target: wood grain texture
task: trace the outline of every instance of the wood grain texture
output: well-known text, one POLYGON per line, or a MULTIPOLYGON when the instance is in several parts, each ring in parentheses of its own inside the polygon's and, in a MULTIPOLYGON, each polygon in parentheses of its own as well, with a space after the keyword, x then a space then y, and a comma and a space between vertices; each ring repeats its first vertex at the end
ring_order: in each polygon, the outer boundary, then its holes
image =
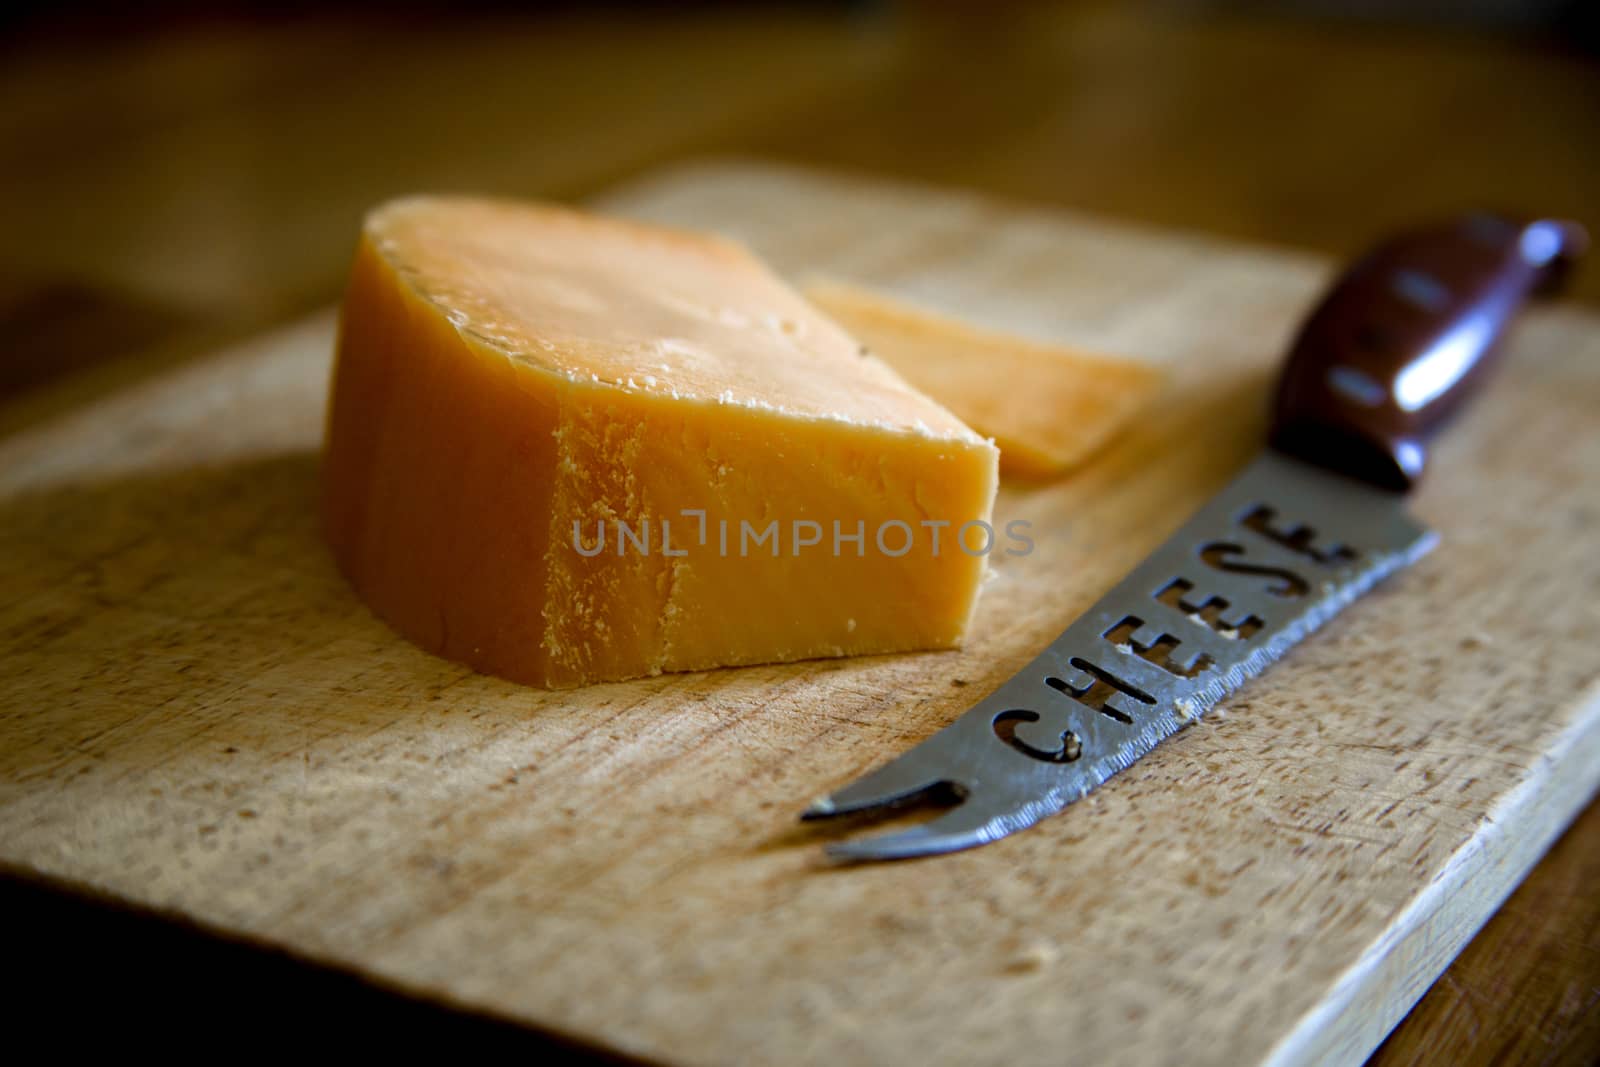
POLYGON ((1437 1063, 1487 1062, 1591 1067, 1600 1048, 1600 895, 1593 889, 1600 880, 1600 852, 1587 846, 1600 832, 1600 806, 1590 805, 1524 883, 1491 920, 1373 1056, 1371 1067, 1417 1067, 1437 1063))
POLYGON ((0 858, 15 868, 80 883, 367 973, 383 981, 668 1062, 1060 1061, 1228 1063, 1350 1059, 1370 1051, 1593 793, 1600 775, 1600 716, 1593 645, 1600 632, 1600 573, 1589 548, 1599 516, 1600 320, 1568 307, 1535 312, 1519 327, 1497 386, 1441 443, 1415 509, 1445 536, 1436 553, 1369 596, 1210 717, 1062 816, 985 849, 926 862, 832 870, 792 817, 799 804, 932 732, 1016 668, 1219 485, 1260 439, 1268 367, 1327 271, 1320 261, 903 189, 746 167, 680 171, 609 200, 618 211, 734 232, 791 272, 816 270, 889 288, 1002 327, 1170 363, 1176 385, 1135 431, 1082 474, 1045 490, 1005 492, 996 517, 1032 520, 1039 550, 999 567, 965 651, 711 673, 547 694, 476 676, 414 650, 370 618, 335 575, 311 510, 330 320, 323 316, 9 439, 0 448, 0 636, 0 858))

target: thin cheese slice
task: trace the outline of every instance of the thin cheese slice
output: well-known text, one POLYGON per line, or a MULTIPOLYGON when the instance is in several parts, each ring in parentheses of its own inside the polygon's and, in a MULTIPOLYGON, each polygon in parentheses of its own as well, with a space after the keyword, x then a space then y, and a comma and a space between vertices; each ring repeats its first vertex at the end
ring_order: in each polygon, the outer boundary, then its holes
POLYGON ((323 509, 327 535, 343 572, 380 618, 426 649, 519 682, 555 687, 717 666, 954 646, 964 638, 993 539, 989 523, 997 479, 997 449, 875 359, 737 244, 545 206, 454 198, 413 198, 387 204, 368 216, 345 297, 327 428, 323 509))
POLYGON ((1163 375, 1154 367, 988 331, 843 283, 819 280, 804 287, 808 298, 915 386, 946 406, 975 430, 991 436, 1001 448, 1001 471, 1008 476, 1042 478, 1057 475, 1085 461, 1119 432, 1159 389, 1163 375))

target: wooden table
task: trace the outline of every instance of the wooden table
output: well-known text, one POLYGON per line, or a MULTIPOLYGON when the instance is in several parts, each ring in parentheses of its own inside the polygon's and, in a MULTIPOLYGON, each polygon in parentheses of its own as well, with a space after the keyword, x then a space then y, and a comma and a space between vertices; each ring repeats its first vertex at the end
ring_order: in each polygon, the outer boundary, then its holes
MULTIPOLYGON (((1098 4, 1024 7, 1010 23, 875 8, 744 14, 431 18, 378 22, 341 17, 249 23, 186 21, 95 36, 37 24, 2 46, 0 313, 9 341, 0 364, 0 432, 3 436, 336 296, 361 210, 385 195, 422 188, 461 188, 531 195, 578 197, 667 159, 730 153, 881 172, 1149 223, 1346 254, 1385 224, 1482 202, 1564 213, 1600 226, 1600 72, 1584 58, 1536 43, 1239 16, 1203 19, 1098 4)), ((1600 816, 1592 807, 1382 1048, 1376 1060, 1587 1062, 1600 1047, 1600 899, 1592 891, 1600 816)), ((400 1013, 381 998, 283 964, 291 979, 249 955, 15 884, 6 893, 59 942, 69 930, 224 968, 249 988, 317 981, 344 1010, 328 1017, 394 1020, 400 1013)), ((1579 281, 1580 298, 1600 298, 1600 270, 1579 281)))

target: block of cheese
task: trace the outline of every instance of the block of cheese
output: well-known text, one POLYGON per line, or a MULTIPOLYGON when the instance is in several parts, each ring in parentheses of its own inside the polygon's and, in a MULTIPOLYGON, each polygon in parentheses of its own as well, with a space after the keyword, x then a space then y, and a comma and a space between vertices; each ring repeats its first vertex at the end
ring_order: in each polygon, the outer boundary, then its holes
POLYGON ((989 523, 997 479, 997 449, 873 357, 741 247, 720 239, 532 204, 420 196, 385 204, 367 217, 344 300, 327 425, 322 508, 327 535, 340 568, 376 614, 425 649, 515 681, 553 687, 720 666, 956 646, 966 633, 993 538, 989 523))
POLYGON ((1001 470, 1005 475, 1036 479, 1057 475, 1085 461, 1124 427, 1154 396, 1164 376, 1153 366, 987 331, 859 287, 820 279, 804 286, 807 297, 916 387, 943 404, 974 429, 993 438, 1001 450, 1001 470))

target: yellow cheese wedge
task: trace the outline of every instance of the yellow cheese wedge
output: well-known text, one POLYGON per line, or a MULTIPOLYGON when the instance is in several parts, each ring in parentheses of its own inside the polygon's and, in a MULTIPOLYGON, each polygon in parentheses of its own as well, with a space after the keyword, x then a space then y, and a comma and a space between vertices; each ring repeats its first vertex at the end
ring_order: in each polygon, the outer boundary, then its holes
POLYGON ((816 281, 804 287, 806 296, 914 386, 945 405, 972 428, 993 438, 1001 449, 1001 471, 1008 476, 1039 478, 1057 475, 1081 463, 1113 437, 1156 394, 1163 376, 1155 367, 979 329, 860 288, 833 281, 816 281))
POLYGON ((717 239, 542 206, 457 198, 412 198, 384 205, 367 218, 345 297, 327 426, 323 507, 327 535, 340 567, 376 614, 424 648, 512 680, 553 687, 726 665, 955 646, 964 636, 995 535, 988 525, 997 479, 997 449, 875 359, 739 246, 717 239))

